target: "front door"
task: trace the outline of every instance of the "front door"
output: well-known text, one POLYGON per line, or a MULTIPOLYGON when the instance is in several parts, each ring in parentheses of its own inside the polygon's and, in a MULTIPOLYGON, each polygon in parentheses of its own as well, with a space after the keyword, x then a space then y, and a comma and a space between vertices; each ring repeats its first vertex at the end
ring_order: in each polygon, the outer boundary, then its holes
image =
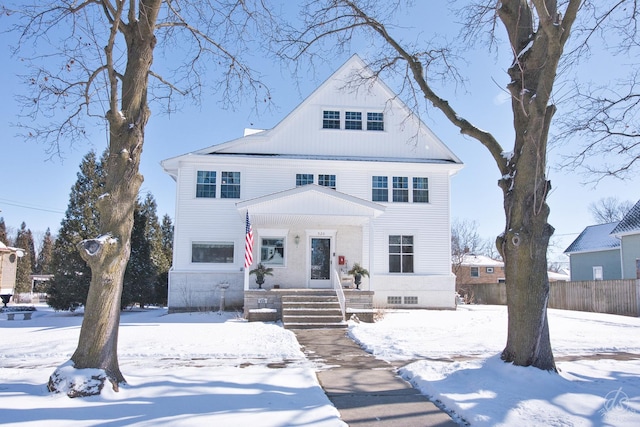
POLYGON ((327 237, 312 237, 310 243, 310 288, 331 288, 331 238, 327 237))

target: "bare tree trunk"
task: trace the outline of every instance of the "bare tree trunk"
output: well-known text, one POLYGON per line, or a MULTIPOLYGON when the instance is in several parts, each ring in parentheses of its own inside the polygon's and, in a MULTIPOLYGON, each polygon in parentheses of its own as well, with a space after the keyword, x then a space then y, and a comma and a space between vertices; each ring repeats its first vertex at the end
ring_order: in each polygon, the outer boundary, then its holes
POLYGON ((550 238, 554 230, 547 222, 549 210, 546 200, 551 185, 546 179, 548 134, 555 107, 550 101, 560 59, 580 4, 580 0, 570 0, 563 18, 557 10, 557 2, 553 0, 504 0, 498 9, 498 15, 508 33, 514 59, 508 71, 511 81, 508 86, 511 95, 516 135, 514 149, 499 166, 504 174, 499 184, 503 191, 506 220, 505 231, 496 241, 504 260, 507 285, 507 301, 509 318, 507 344, 502 353, 502 359, 520 366, 532 366, 545 370, 556 370, 550 342, 547 309, 549 290, 546 255, 550 238), (537 26, 534 17, 537 13, 537 26))
POLYGON ((70 383, 64 369, 58 369, 49 380, 49 391, 64 391, 71 397, 99 394, 107 379, 116 391, 125 380, 120 370, 117 355, 118 333, 124 272, 130 255, 130 243, 135 205, 143 178, 138 172, 144 139, 144 130, 150 115, 147 103, 148 76, 155 46, 154 26, 161 0, 141 1, 139 19, 130 11, 127 26, 121 21, 123 4, 116 12, 112 30, 112 42, 119 31, 124 34, 127 45, 127 66, 124 75, 117 75, 112 62, 111 42, 105 49, 111 87, 110 110, 107 114, 110 132, 109 153, 105 168, 105 192, 98 203, 101 236, 81 242, 78 246, 83 258, 91 268, 92 276, 78 346, 71 359, 74 369, 99 369, 103 374, 88 373, 83 383, 70 383), (121 109, 118 109, 118 84, 121 84, 121 109))

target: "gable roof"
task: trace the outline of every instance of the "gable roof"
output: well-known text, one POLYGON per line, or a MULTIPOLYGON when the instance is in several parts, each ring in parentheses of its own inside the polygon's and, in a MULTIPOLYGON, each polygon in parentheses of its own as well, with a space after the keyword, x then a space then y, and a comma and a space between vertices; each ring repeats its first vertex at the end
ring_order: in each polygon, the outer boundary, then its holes
POLYGON ((640 233, 640 199, 627 213, 615 228, 611 232, 612 236, 613 235, 619 236, 627 234, 636 234, 640 233))
POLYGON ((583 231, 569 246, 564 252, 568 254, 582 252, 601 251, 605 250, 618 249, 620 246, 620 240, 610 234, 612 231, 620 222, 613 222, 611 223, 594 225, 586 227, 583 231))
POLYGON ((373 73, 358 55, 354 55, 337 70, 272 129, 245 134, 245 136, 163 161, 162 166, 167 172, 184 156, 277 156, 281 158, 362 161, 381 161, 447 164, 457 170, 462 167, 462 162, 398 97, 380 78, 373 78, 373 73), (361 111, 365 119, 368 111, 384 112, 385 130, 381 132, 369 131, 322 129, 322 111, 332 110, 361 111), (360 77, 358 84, 352 82, 360 77))
POLYGON ((307 224, 321 222, 323 217, 329 219, 331 223, 337 222, 347 224, 362 224, 369 218, 377 217, 384 212, 385 206, 366 200, 361 199, 329 188, 312 184, 310 184, 236 203, 240 215, 244 218, 245 212, 249 212, 253 225, 260 225, 265 221, 272 223, 280 218, 284 224, 299 223, 307 224))

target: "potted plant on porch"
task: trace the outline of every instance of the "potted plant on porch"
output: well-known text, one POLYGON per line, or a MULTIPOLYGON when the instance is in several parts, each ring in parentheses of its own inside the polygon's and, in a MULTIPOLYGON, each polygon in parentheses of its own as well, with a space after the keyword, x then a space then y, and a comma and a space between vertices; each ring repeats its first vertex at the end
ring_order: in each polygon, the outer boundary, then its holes
POLYGON ((264 266, 262 263, 259 263, 255 269, 250 270, 249 274, 251 275, 255 274, 256 276, 256 282, 260 288, 258 289, 262 289, 262 285, 264 281, 265 276, 272 276, 273 274, 273 269, 269 267, 264 266))
POLYGON ((352 267, 348 272, 348 274, 353 275, 354 279, 354 283, 356 284, 356 289, 359 289, 359 285, 361 284, 362 276, 366 276, 369 277, 369 273, 367 269, 363 268, 359 263, 355 263, 352 267))

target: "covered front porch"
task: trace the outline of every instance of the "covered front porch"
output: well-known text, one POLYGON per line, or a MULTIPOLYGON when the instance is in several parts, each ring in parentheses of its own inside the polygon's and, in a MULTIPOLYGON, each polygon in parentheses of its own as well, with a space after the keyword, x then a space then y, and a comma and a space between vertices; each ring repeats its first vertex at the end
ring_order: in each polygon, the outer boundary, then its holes
MULTIPOLYGON (((373 231, 373 219, 384 213, 384 206, 338 192, 330 188, 314 185, 306 185, 282 192, 244 201, 237 204, 238 213, 244 218, 248 211, 254 234, 253 263, 245 272, 244 288, 245 294, 245 307, 247 302, 247 292, 260 288, 276 291, 298 289, 333 289, 338 286, 342 287, 353 280, 347 273, 354 263, 358 263, 371 271, 369 264, 371 257, 370 237, 373 231), (248 273, 259 264, 272 268, 271 276, 267 276, 264 285, 257 285, 254 276, 248 273)), ((370 281, 365 280, 361 287, 370 291, 370 281)))

